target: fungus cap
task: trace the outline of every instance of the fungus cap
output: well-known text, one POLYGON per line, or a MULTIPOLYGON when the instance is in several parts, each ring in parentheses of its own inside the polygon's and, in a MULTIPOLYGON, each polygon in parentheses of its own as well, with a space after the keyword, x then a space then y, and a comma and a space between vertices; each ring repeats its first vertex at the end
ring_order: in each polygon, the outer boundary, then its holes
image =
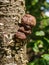
POLYGON ((35 26, 36 24, 36 18, 33 16, 29 14, 25 14, 22 18, 22 24, 26 24, 31 26, 35 26))
POLYGON ((16 34, 16 38, 23 40, 26 39, 26 35, 24 33, 17 31, 19 32, 16 32, 15 36, 16 34))

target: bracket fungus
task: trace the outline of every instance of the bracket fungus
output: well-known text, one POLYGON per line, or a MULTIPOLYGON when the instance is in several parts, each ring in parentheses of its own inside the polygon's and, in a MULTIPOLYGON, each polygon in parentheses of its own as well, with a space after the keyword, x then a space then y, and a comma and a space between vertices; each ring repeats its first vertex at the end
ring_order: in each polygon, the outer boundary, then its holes
POLYGON ((35 26, 36 24, 36 18, 33 16, 29 14, 25 14, 22 18, 22 22, 20 23, 25 24, 26 24, 30 26, 35 26))
POLYGON ((16 32, 15 36, 17 39, 21 39, 22 40, 26 39, 28 34, 31 34, 32 27, 36 25, 36 18, 33 16, 29 14, 26 14, 22 17, 21 21, 22 22, 18 24, 19 26, 18 32, 16 32))
POLYGON ((26 35, 24 33, 20 32, 16 32, 15 37, 18 39, 25 40, 26 39, 26 35))
POLYGON ((26 34, 31 34, 31 30, 25 29, 24 27, 20 27, 18 31, 22 32, 26 34))
POLYGON ((18 23, 19 27, 23 27, 27 30, 31 30, 31 26, 30 26, 26 24, 19 23, 19 25, 18 23))

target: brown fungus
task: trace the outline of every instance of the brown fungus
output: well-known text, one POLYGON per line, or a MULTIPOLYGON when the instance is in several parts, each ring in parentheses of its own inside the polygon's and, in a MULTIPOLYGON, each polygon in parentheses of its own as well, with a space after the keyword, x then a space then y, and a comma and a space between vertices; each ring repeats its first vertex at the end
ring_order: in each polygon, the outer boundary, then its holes
POLYGON ((26 24, 31 26, 35 26, 36 24, 36 18, 33 16, 29 14, 26 14, 22 17, 21 22, 21 23, 25 25, 26 24))
POLYGON ((24 27, 26 29, 31 30, 31 26, 30 26, 26 24, 19 23, 19 25, 18 23, 19 27, 24 27))
POLYGON ((17 33, 16 31, 15 37, 18 39, 25 40, 26 39, 26 35, 23 33, 18 31, 17 33))
POLYGON ((19 26, 18 32, 15 32, 17 33, 13 36, 16 38, 13 39, 18 39, 25 40, 26 39, 28 34, 31 34, 32 27, 36 25, 36 18, 33 16, 29 14, 26 14, 22 17, 21 21, 22 22, 18 24, 19 26))
POLYGON ((20 27, 18 31, 20 31, 26 34, 31 34, 31 30, 25 29, 24 27, 20 27))

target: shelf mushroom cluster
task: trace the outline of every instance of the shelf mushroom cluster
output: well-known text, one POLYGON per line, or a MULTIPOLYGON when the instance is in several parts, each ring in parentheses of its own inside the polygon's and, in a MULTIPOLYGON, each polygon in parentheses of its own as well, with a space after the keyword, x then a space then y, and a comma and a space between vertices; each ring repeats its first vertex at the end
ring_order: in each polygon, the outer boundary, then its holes
POLYGON ((24 40, 28 37, 26 36, 32 33, 31 32, 32 26, 33 28, 36 24, 36 20, 35 17, 29 14, 26 14, 22 17, 21 22, 19 25, 19 28, 17 33, 16 31, 15 37, 19 39, 24 40))

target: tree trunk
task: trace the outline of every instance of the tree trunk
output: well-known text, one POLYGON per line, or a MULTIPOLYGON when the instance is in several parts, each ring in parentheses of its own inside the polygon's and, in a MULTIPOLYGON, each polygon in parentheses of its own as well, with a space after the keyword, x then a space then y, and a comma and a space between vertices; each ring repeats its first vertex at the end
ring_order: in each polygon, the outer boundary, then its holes
POLYGON ((17 40, 17 42, 13 41, 13 36, 17 31, 19 28, 18 22, 19 23, 21 23, 21 19, 25 13, 25 1, 23 0, 0 0, 0 65, 26 65, 27 61, 26 52, 26 41, 17 40))

